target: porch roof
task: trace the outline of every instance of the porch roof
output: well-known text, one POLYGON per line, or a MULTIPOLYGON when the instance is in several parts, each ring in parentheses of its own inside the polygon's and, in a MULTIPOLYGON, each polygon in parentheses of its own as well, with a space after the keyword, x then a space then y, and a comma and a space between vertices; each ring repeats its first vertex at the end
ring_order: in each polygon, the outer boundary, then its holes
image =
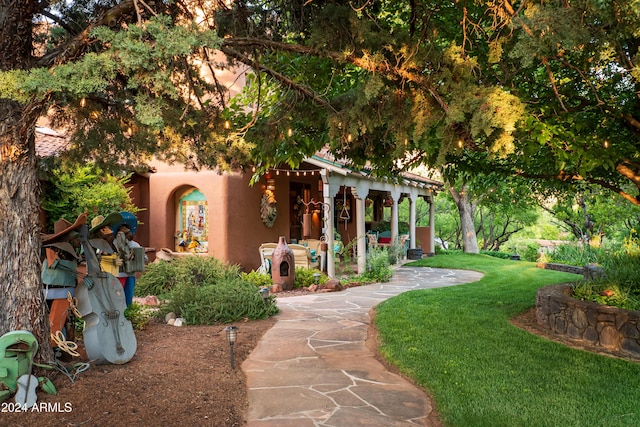
POLYGON ((361 170, 350 167, 347 159, 337 159, 325 151, 319 151, 314 155, 303 160, 307 163, 317 167, 323 168, 331 172, 344 176, 352 176, 367 179, 373 181, 379 181, 388 182, 392 184, 402 184, 422 188, 427 188, 439 190, 443 187, 443 183, 411 172, 401 172, 397 177, 377 177, 371 174, 371 170, 366 168, 361 170))

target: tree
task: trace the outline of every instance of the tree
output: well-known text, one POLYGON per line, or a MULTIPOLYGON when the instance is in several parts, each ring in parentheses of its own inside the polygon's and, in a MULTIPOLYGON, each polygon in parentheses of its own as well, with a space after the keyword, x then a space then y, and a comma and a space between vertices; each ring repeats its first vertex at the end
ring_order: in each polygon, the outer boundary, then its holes
POLYGON ((76 161, 94 160, 103 170, 134 168, 152 154, 168 160, 178 160, 196 168, 205 165, 225 167, 238 166, 246 162, 247 150, 243 142, 226 135, 220 113, 226 101, 215 80, 205 80, 200 72, 202 64, 210 64, 210 49, 218 47, 220 40, 212 31, 195 24, 189 2, 87 0, 68 2, 11 1, 0 0, 0 20, 3 30, 0 40, 0 210, 3 214, 0 220, 0 291, 4 296, 0 308, 0 335, 12 330, 25 329, 33 332, 40 344, 39 360, 53 359, 49 338, 49 328, 40 280, 39 190, 34 141, 35 121, 48 112, 53 124, 65 124, 72 132, 73 147, 68 155, 76 161))
POLYGON ((586 186, 577 186, 575 192, 570 194, 554 194, 553 203, 542 203, 542 207, 553 215, 554 220, 558 223, 560 227, 572 234, 578 241, 598 247, 606 237, 611 241, 616 241, 620 242, 629 235, 632 229, 637 229, 640 223, 639 208, 635 206, 630 206, 620 198, 612 197, 611 193, 605 190, 586 186))
MULTIPOLYGON (((254 155, 263 171, 281 161, 299 161, 326 143, 336 155, 348 157, 355 167, 366 167, 381 175, 422 163, 437 166, 455 164, 456 171, 493 172, 530 178, 535 186, 564 186, 570 192, 572 182, 586 182, 616 192, 631 203, 640 205, 638 193, 640 166, 634 159, 638 155, 637 82, 637 21, 640 11, 634 0, 606 2, 584 1, 477 2, 393 1, 365 2, 360 6, 330 1, 240 3, 218 14, 227 25, 219 25, 219 31, 226 36, 222 49, 227 55, 259 71, 249 88, 257 108, 238 122, 253 125, 244 136, 257 144, 254 155)), ((464 199, 460 199, 462 224, 470 224, 464 199)), ((463 235, 473 238, 470 229, 463 235)))
POLYGON ((448 192, 439 195, 436 205, 436 227, 440 238, 454 242, 456 247, 470 253, 478 253, 480 249, 497 251, 509 238, 537 220, 536 210, 538 197, 530 191, 526 181, 519 178, 508 179, 496 174, 469 175, 454 182, 448 181, 446 185, 448 192), (453 222, 449 217, 453 216, 453 205, 457 208, 457 217, 453 222), (464 228, 461 211, 465 213, 467 224, 464 228))
POLYGON ((243 120, 255 124, 245 137, 261 143, 256 151, 264 168, 285 159, 300 158, 327 143, 335 153, 382 174, 423 162, 433 165, 455 163, 459 169, 495 171, 558 183, 586 182, 614 191, 633 204, 639 204, 640 166, 634 159, 638 156, 638 67, 638 26, 640 11, 635 0, 602 1, 588 0, 571 1, 478 2, 390 1, 365 2, 360 6, 330 1, 296 2, 289 1, 239 2, 219 13, 219 31, 226 36, 222 49, 227 55, 258 70, 254 94, 269 93, 266 83, 278 83, 276 101, 263 106, 264 97, 253 102, 260 107, 243 120), (466 152, 485 153, 487 157, 467 163, 466 152), (624 182, 633 184, 633 192, 627 192, 624 182))

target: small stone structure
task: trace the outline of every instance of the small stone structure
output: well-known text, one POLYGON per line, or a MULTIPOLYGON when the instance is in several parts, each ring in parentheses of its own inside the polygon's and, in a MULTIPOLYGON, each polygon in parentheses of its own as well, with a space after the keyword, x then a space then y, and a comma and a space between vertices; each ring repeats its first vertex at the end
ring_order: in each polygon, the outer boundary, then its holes
POLYGON ((579 343, 586 343, 600 347, 606 350, 628 354, 636 357, 640 356, 640 311, 629 311, 618 308, 580 300, 571 297, 571 285, 567 284, 546 286, 538 290, 536 300, 536 320, 539 325, 551 331, 557 335, 561 335, 579 343))

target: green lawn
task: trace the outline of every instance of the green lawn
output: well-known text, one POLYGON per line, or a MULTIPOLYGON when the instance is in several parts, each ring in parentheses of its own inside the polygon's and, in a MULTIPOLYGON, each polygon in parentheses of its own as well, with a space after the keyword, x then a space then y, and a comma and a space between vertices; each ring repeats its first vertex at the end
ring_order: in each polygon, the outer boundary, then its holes
POLYGON ((509 319, 535 305, 536 290, 546 285, 576 280, 578 276, 536 268, 534 263, 504 260, 481 255, 439 255, 412 264, 436 267, 475 270, 485 274, 479 282, 451 287, 407 292, 382 303, 377 308, 375 323, 380 332, 381 352, 404 373, 428 390, 445 425, 465 427, 492 426, 640 426, 640 364, 624 361, 569 348, 526 332, 510 324, 509 319))

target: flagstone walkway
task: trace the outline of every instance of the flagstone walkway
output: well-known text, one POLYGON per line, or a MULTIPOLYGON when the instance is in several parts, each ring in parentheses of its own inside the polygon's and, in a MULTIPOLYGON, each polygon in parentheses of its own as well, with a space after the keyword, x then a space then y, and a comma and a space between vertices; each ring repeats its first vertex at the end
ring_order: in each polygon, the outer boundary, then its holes
POLYGON ((273 328, 268 331, 241 366, 247 377, 249 404, 248 427, 377 427, 429 425, 428 419, 433 407, 429 398, 418 388, 400 376, 388 371, 365 345, 370 319, 369 310, 382 301, 409 290, 442 287, 477 281, 483 276, 479 273, 470 271, 408 267, 404 266, 396 269, 390 282, 351 288, 344 291, 282 298, 277 301, 280 312, 273 328))

